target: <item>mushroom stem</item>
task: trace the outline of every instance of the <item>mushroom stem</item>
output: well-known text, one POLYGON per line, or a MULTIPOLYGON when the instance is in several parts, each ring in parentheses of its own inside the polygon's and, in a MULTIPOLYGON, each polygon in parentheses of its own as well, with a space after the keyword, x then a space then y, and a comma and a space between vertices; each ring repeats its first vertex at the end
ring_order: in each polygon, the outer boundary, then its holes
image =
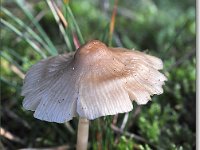
POLYGON ((81 118, 80 116, 78 126, 77 141, 77 145, 76 149, 79 150, 87 150, 88 137, 89 129, 89 120, 85 118, 81 118))

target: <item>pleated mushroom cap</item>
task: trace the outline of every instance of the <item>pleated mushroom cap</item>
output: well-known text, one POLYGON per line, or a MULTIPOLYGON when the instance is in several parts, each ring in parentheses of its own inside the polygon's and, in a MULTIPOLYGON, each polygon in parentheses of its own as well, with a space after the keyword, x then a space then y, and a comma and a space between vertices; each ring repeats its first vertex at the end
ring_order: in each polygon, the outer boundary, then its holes
POLYGON ((101 42, 96 40, 93 40, 82 46, 74 53, 60 55, 43 60, 32 66, 26 75, 22 91, 22 95, 26 97, 23 102, 23 106, 25 109, 34 111, 34 117, 43 120, 51 122, 56 122, 60 123, 71 120, 73 117, 78 116, 84 117, 90 119, 94 119, 103 116, 127 112, 133 110, 132 101, 136 101, 137 104, 146 104, 151 99, 150 96, 155 94, 160 95, 163 91, 162 86, 167 79, 163 74, 158 71, 163 68, 162 61, 158 58, 146 54, 138 51, 132 51, 122 48, 109 48, 101 42))

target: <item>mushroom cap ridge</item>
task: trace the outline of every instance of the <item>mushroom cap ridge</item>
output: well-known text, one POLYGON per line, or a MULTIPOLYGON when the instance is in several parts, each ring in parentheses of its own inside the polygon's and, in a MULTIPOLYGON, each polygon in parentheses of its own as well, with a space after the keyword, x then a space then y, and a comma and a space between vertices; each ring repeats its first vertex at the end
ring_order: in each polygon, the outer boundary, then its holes
POLYGON ((78 116, 84 117, 90 119, 94 119, 103 116, 132 111, 132 101, 135 101, 139 104, 146 104, 151 99, 150 96, 155 94, 160 95, 163 91, 162 86, 167 79, 163 74, 158 71, 163 67, 162 61, 158 58, 146 54, 138 51, 132 51, 122 48, 109 48, 103 43, 97 40, 93 40, 80 47, 75 54, 73 53, 65 54, 52 57, 45 59, 32 66, 25 76, 22 94, 25 98, 23 102, 23 108, 30 110, 35 111, 34 116, 39 119, 51 122, 56 122, 60 123, 71 120, 73 117, 78 116))

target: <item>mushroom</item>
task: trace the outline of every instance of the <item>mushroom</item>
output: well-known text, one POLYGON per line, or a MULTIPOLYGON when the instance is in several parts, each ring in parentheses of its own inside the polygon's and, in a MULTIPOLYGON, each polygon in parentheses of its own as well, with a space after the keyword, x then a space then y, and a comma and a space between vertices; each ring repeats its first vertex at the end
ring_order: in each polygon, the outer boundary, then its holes
POLYGON ((102 116, 113 115, 128 112, 133 110, 132 101, 134 101, 138 104, 145 104, 151 99, 151 95, 164 93, 163 92, 162 86, 167 79, 163 74, 158 71, 163 68, 163 63, 159 58, 134 50, 133 51, 123 48, 112 48, 108 47, 103 43, 97 40, 93 40, 80 47, 75 53, 64 54, 45 59, 32 66, 26 75, 22 91, 22 95, 26 97, 23 101, 23 106, 25 109, 34 111, 34 117, 44 121, 62 123, 70 120, 74 117, 79 116, 78 135, 77 140, 77 149, 86 149, 87 145, 89 124, 88 120, 92 120, 102 116))

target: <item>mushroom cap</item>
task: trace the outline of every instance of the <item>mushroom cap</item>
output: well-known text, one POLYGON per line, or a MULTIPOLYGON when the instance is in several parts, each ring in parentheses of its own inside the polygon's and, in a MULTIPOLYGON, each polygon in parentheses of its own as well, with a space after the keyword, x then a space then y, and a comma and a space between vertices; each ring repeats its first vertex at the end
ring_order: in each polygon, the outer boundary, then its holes
POLYGON ((100 41, 93 40, 80 47, 75 53, 70 53, 56 56, 45 59, 32 66, 25 76, 24 83, 22 90, 22 95, 26 97, 23 101, 23 106, 25 109, 34 111, 34 117, 45 121, 62 123, 71 119, 76 116, 84 117, 91 120, 102 116, 119 114, 133 110, 132 101, 136 101, 137 104, 145 104, 151 99, 150 96, 155 94, 160 95, 163 91, 162 86, 167 79, 163 74, 158 71, 163 68, 163 64, 160 59, 135 50, 131 51, 124 48, 110 48, 100 41))

